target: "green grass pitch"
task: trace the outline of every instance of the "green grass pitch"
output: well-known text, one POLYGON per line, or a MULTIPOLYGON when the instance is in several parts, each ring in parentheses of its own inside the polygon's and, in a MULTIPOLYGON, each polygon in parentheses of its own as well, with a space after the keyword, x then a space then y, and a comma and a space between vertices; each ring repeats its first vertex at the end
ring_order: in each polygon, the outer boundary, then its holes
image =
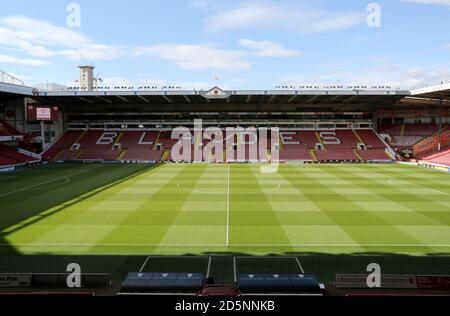
MULTIPOLYGON (((315 263, 318 254, 332 258, 355 254, 373 254, 447 257, 450 252, 450 174, 401 165, 281 165, 278 172, 273 174, 261 174, 259 165, 165 165, 157 166, 135 165, 51 165, 0 176, 0 253, 5 259, 9 255, 32 256, 117 256, 239 254, 258 256, 273 255, 308 254, 310 266, 320 270, 315 263)), ((6 269, 4 260, 0 268, 6 269)))

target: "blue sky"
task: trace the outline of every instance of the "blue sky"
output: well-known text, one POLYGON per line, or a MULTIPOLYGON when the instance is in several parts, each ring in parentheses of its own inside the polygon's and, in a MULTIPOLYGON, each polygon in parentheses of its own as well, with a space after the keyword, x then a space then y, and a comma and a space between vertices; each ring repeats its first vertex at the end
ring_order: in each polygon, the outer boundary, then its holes
POLYGON ((69 84, 78 78, 77 66, 85 62, 93 63, 106 84, 120 84, 180 85, 186 88, 207 88, 217 85, 225 88, 248 89, 270 89, 278 85, 325 84, 385 84, 405 88, 421 87, 450 79, 450 0, 385 0, 376 2, 361 0, 181 0, 152 1, 146 0, 85 0, 73 2, 80 8, 80 16, 66 11, 71 1, 51 0, 16 0, 3 3, 0 15, 0 69, 15 75, 29 83, 54 82, 69 84), (378 10, 367 12, 368 5, 374 2, 380 9, 380 27, 368 27, 367 17, 378 17, 378 10), (69 17, 69 22, 80 21, 80 27, 67 22, 69 17))

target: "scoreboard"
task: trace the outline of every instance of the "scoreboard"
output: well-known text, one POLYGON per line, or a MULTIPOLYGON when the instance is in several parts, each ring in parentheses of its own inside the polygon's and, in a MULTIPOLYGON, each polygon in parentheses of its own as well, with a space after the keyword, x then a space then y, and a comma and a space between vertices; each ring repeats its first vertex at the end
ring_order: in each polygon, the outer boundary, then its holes
POLYGON ((27 115, 28 121, 58 121, 58 117, 59 109, 57 106, 47 106, 32 104, 28 104, 27 107, 27 115))

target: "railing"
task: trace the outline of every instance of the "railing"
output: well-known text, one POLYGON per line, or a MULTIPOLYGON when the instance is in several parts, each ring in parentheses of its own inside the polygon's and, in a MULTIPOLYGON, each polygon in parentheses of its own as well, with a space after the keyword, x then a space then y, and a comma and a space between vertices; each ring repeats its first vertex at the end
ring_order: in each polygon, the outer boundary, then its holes
POLYGON ((12 75, 0 70, 0 83, 6 83, 18 85, 24 85, 24 82, 20 80, 12 75))

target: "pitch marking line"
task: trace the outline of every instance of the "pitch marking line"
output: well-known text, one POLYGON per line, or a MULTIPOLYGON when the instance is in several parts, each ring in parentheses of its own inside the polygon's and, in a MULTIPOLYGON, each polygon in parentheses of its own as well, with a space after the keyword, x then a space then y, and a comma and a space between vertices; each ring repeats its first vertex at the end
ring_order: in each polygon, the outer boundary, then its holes
POLYGON ((148 256, 145 261, 141 267, 139 271, 139 273, 142 273, 144 269, 151 257, 152 256, 148 256))
MULTIPOLYGON (((208 259, 207 269, 206 274, 206 278, 208 279, 210 275, 211 268, 212 262, 212 257, 192 256, 166 256, 168 257, 164 257, 164 259, 170 258, 173 259, 208 259)), ((148 256, 145 261, 141 267, 139 271, 139 273, 142 273, 152 257, 154 259, 163 258, 162 256, 148 256)))
POLYGON ((82 174, 88 172, 86 171, 82 171, 84 172, 80 172, 67 176, 58 178, 47 181, 33 185, 29 186, 13 191, 6 193, 0 195, 0 197, 4 197, 10 195, 20 192, 35 188, 36 187, 44 185, 50 183, 55 182, 59 180, 69 179, 70 180, 69 178, 82 174))

